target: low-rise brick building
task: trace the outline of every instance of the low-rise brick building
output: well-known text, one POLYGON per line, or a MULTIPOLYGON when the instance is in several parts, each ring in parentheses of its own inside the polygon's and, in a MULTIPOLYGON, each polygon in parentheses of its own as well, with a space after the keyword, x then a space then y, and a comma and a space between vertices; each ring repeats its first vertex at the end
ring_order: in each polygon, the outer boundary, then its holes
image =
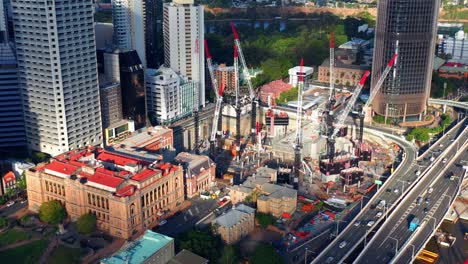
MULTIPOLYGON (((369 67, 363 66, 343 63, 341 60, 337 59, 335 61, 334 73, 335 75, 335 84, 339 84, 345 86, 349 88, 354 87, 358 84, 362 76, 369 67)), ((318 81, 324 83, 329 83, 330 79, 329 71, 330 65, 329 59, 325 59, 323 63, 319 66, 318 75, 318 81)))
POLYGON ((174 164, 181 165, 184 169, 185 193, 188 198, 191 198, 201 193, 199 192, 206 190, 207 192, 215 181, 216 164, 207 156, 203 155, 197 155, 185 152, 180 152, 174 160, 174 164))
POLYGON ((292 215, 296 209, 297 205, 297 190, 283 186, 268 183, 261 186, 261 195, 257 199, 257 211, 263 213, 270 214, 278 218, 282 216, 284 213, 292 215))
POLYGON ((255 209, 245 205, 242 204, 235 206, 224 214, 213 220, 212 225, 216 233, 220 235, 224 242, 229 245, 233 244, 239 241, 244 237, 254 230, 255 224, 255 209))
POLYGON ((101 148, 88 147, 80 150, 73 150, 57 156, 46 163, 41 164, 26 171, 26 177, 29 206, 29 210, 37 212, 42 203, 53 200, 58 200, 64 204, 69 216, 73 220, 86 213, 93 213, 97 217, 97 228, 113 236, 126 239, 137 233, 152 227, 159 222, 158 212, 174 209, 184 201, 183 171, 181 167, 166 163, 150 163, 140 159, 108 152, 101 148))

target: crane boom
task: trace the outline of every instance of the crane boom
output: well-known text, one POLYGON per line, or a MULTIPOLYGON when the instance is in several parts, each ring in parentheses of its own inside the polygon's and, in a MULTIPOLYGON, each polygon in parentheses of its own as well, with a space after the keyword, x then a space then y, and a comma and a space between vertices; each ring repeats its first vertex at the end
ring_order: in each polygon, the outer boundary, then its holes
POLYGON ((353 94, 350 99, 344 110, 341 114, 337 119, 337 122, 333 132, 332 137, 335 137, 339 131, 341 126, 343 125, 348 115, 358 98, 363 86, 364 86, 366 80, 370 74, 370 71, 367 70, 362 77, 360 81, 355 89, 353 94))
POLYGON ((243 75, 247 82, 249 91, 249 95, 251 100, 255 100, 255 94, 251 81, 250 74, 249 74, 247 66, 240 43, 238 34, 233 23, 231 21, 231 27, 234 35, 234 39, 235 45, 237 49, 240 60, 242 67, 243 75))
POLYGON ((212 142, 214 142, 216 138, 216 134, 218 126, 219 119, 223 97, 222 97, 224 89, 224 85, 222 84, 219 90, 219 94, 217 97, 214 115, 212 126, 212 128, 210 140, 212 142))
POLYGON ((363 105, 362 113, 364 113, 365 109, 366 108, 370 105, 380 89, 389 73, 391 69, 394 65, 398 56, 398 54, 394 54, 392 58, 389 62, 387 66, 382 74, 380 79, 379 79, 374 88, 371 92, 369 98, 364 106, 363 105))
POLYGON ((207 65, 209 72, 212 84, 213 89, 217 100, 219 99, 219 95, 217 90, 218 84, 217 86, 217 81, 214 74, 214 71, 212 63, 212 59, 208 46, 206 38, 204 41, 204 45, 206 57, 207 65))

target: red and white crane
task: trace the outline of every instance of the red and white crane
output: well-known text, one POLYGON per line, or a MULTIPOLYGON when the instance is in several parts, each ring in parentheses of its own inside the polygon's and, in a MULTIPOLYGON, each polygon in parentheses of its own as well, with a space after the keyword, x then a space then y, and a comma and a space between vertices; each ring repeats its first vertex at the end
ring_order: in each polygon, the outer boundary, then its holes
POLYGON ((303 68, 304 62, 301 58, 300 66, 300 70, 298 78, 298 99, 297 103, 296 122, 296 136, 294 146, 294 150, 295 158, 294 162, 295 172, 294 176, 299 180, 299 175, 300 171, 299 170, 301 163, 301 151, 303 146, 302 131, 302 123, 303 103, 303 99, 304 77, 303 68))
POLYGON ((254 89, 251 82, 251 78, 249 73, 242 49, 241 44, 239 40, 239 36, 236 29, 234 25, 235 24, 231 22, 231 28, 233 32, 234 36, 234 38, 235 46, 238 52, 238 56, 239 56, 242 68, 242 72, 245 79, 248 85, 249 93, 249 97, 251 101, 252 108, 251 125, 251 139, 253 144, 255 142, 256 120, 257 100, 254 89))

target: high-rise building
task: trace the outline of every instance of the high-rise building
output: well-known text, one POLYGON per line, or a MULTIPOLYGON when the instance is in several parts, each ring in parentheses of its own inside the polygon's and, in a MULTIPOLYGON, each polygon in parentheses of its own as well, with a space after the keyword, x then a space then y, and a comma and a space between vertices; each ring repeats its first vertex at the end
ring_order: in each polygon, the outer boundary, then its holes
POLYGON ((117 123, 123 119, 122 112, 122 108, 121 91, 120 84, 115 82, 100 82, 100 90, 101 112, 102 122, 103 128, 107 128, 112 125, 117 123))
POLYGON ((26 139, 21 97, 18 81, 18 68, 13 48, 9 43, 0 41, 0 121, 0 149, 7 150, 13 148, 26 146, 26 139))
POLYGON ((185 80, 178 75, 171 69, 161 66, 158 70, 152 69, 148 69, 146 73, 146 92, 148 113, 151 118, 152 123, 163 124, 169 124, 187 116, 191 115, 194 107, 194 91, 199 86, 194 82, 185 80))
POLYGON ((194 0, 175 0, 171 3, 165 3, 163 6, 163 25, 165 66, 171 68, 181 75, 188 77, 189 81, 194 81, 198 86, 198 97, 200 106, 205 106, 205 69, 203 41, 204 39, 204 9, 202 5, 194 4, 194 0))
POLYGON ((146 107, 144 75, 144 69, 137 52, 134 50, 126 50, 124 51, 117 49, 113 51, 108 51, 98 50, 98 63, 100 68, 100 72, 104 74, 107 81, 114 82, 119 82, 121 88, 122 108, 123 118, 134 121, 135 129, 140 129, 146 125, 146 107))
POLYGON ((2 43, 7 42, 8 38, 7 21, 5 6, 4 7, 3 2, 0 2, 0 43, 2 43))
POLYGON ((163 56, 162 24, 161 26, 162 18, 162 8, 163 0, 145 0, 145 9, 146 13, 145 18, 145 30, 146 52, 146 64, 147 68, 157 69, 162 63, 161 59, 163 56))
POLYGON ((146 14, 145 9, 145 0, 112 0, 112 7, 114 31, 114 38, 116 46, 120 49, 127 50, 136 50, 141 61, 144 66, 146 65, 146 59, 145 28, 146 24, 145 19, 146 14))
POLYGON ((438 15, 441 0, 423 0, 412 1, 390 0, 383 0, 378 2, 378 12, 375 33, 374 58, 372 72, 372 82, 371 87, 373 88, 390 60, 395 53, 399 54, 395 65, 372 104, 374 111, 378 114, 387 117, 391 116, 405 119, 410 116, 421 118, 423 113, 426 109, 426 105, 429 95, 431 83, 438 15))
POLYGON ((87 145, 97 145, 102 143, 101 119, 97 70, 93 11, 93 0, 70 1, 66 0, 48 0, 34 1, 12 0, 11 5, 13 10, 15 37, 19 75, 19 83, 22 95, 27 141, 29 148, 35 150, 57 155, 65 151, 87 145))
POLYGON ((455 33, 454 37, 449 37, 441 39, 440 40, 438 48, 438 55, 448 55, 451 61, 457 62, 459 63, 468 64, 468 34, 461 30, 455 33))

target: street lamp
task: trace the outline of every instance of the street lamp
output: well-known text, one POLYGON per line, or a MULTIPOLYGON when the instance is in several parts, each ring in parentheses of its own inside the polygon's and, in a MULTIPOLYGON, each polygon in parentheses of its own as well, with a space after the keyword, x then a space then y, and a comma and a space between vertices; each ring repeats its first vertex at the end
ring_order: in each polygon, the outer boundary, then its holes
POLYGON ((342 222, 346 223, 349 221, 336 220, 337 223, 336 236, 337 237, 339 233, 339 223, 342 222))
POLYGON ((308 247, 306 247, 305 250, 305 262, 303 263, 307 264, 308 255, 309 253, 307 252, 313 253, 311 254, 315 254, 315 252, 308 249, 308 247))
POLYGON ((388 238, 393 239, 395 242, 396 240, 395 253, 395 257, 397 255, 398 251, 398 246, 399 240, 390 236, 388 236, 388 238))
POLYGON ((437 219, 432 216, 429 216, 430 219, 434 220, 434 225, 433 230, 436 230, 436 227, 437 219))
POLYGON ((412 259, 414 259, 415 255, 415 246, 412 244, 410 243, 407 245, 412 246, 412 259))

